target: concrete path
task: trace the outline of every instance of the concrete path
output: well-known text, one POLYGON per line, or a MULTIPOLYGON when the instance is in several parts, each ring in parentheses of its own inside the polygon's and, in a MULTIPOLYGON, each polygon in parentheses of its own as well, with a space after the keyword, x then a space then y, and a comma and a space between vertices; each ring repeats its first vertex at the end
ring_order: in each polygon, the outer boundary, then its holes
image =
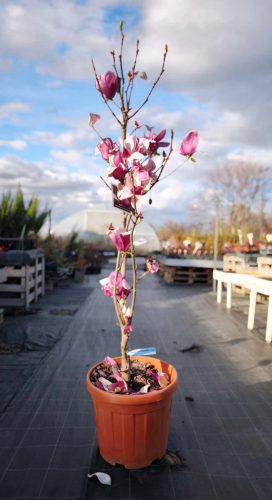
MULTIPOLYGON (((265 343, 262 331, 250 333, 246 328, 246 318, 235 308, 229 312, 216 305, 216 298, 207 287, 183 287, 167 286, 156 276, 147 277, 139 287, 138 301, 130 347, 157 346, 157 356, 175 365, 179 372, 180 384, 174 400, 168 448, 177 452, 184 458, 188 467, 154 465, 145 470, 128 471, 121 467, 112 467, 101 459, 97 451, 94 422, 91 403, 85 389, 85 377, 88 367, 107 355, 119 355, 119 336, 111 300, 102 295, 96 276, 90 276, 85 286, 96 287, 69 324, 65 334, 46 357, 23 389, 7 408, 0 421, 0 499, 56 499, 183 500, 187 499, 212 500, 270 500, 272 496, 272 429, 271 346, 265 343), (94 480, 87 480, 87 472, 106 471, 112 476, 112 487, 103 486, 94 480), (193 343, 200 346, 199 353, 180 352, 193 343), (193 401, 185 400, 189 396, 193 401)), ((111 270, 105 269, 102 275, 106 276, 111 270)))

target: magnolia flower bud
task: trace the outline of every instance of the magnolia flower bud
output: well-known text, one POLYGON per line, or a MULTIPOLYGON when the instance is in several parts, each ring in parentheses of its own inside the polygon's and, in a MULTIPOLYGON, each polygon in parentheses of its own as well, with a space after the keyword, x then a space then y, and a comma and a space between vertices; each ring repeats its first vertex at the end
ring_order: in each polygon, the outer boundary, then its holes
POLYGON ((103 94, 104 98, 107 99, 113 99, 113 98, 118 91, 119 93, 119 79, 117 75, 111 71, 109 71, 105 74, 103 74, 97 77, 96 84, 96 89, 103 94))
POLYGON ((190 157, 196 152, 199 138, 198 137, 198 132, 195 130, 190 130, 186 135, 182 142, 180 149, 180 153, 184 156, 190 157))

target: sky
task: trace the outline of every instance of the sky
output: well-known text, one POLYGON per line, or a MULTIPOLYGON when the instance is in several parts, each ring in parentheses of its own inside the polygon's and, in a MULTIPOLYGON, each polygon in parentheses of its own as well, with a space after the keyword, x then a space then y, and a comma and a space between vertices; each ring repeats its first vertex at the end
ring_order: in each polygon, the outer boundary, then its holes
POLYGON ((102 137, 109 136, 118 141, 120 133, 112 117, 108 112, 95 88, 91 62, 92 56, 99 74, 112 69, 110 51, 119 47, 119 20, 123 19, 125 35, 125 66, 127 71, 131 68, 134 57, 136 40, 140 40, 138 69, 147 73, 147 81, 139 79, 135 85, 134 104, 141 103, 160 70, 165 43, 169 46, 165 73, 144 109, 136 116, 139 123, 154 126, 156 131, 174 129, 174 152, 165 173, 176 171, 157 184, 152 196, 153 204, 144 208, 146 220, 157 227, 170 219, 180 222, 200 221, 205 211, 198 192, 205 190, 206 176, 219 165, 232 160, 252 162, 272 168, 271 108, 272 70, 272 32, 271 28, 272 0, 166 0, 132 1, 112 0, 0 0, 0 70, 1 74, 0 111, 0 159, 1 193, 21 186, 27 199, 33 194, 40 196, 42 207, 46 205, 52 209, 53 223, 75 212, 101 203, 111 204, 111 194, 100 178, 106 166, 95 153, 98 138, 88 124, 88 115, 92 111, 102 116, 97 126, 102 137), (184 164, 179 152, 180 142, 189 129, 198 129, 200 138, 197 163, 188 162, 184 164))

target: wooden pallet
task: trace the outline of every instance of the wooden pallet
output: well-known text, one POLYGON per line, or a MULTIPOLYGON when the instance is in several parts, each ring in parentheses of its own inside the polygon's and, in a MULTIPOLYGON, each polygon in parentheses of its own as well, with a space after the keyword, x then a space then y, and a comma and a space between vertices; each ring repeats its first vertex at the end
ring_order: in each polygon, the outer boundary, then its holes
POLYGON ((208 268, 183 267, 167 266, 160 263, 160 269, 159 273, 166 283, 172 283, 186 285, 201 284, 212 284, 212 269, 208 268))

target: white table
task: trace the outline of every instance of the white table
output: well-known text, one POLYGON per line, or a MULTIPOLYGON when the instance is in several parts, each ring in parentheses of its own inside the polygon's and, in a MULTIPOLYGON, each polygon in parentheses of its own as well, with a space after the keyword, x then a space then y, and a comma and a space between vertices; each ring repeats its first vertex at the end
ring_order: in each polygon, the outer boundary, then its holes
POLYGON ((248 319, 247 327, 249 330, 253 330, 256 310, 257 294, 259 293, 268 297, 268 308, 265 339, 267 343, 272 343, 272 284, 271 277, 266 278, 258 276, 255 272, 235 273, 226 272, 215 270, 213 273, 213 278, 217 283, 217 303, 222 303, 222 291, 223 283, 225 283, 227 287, 226 306, 230 310, 232 303, 232 284, 237 284, 245 286, 246 288, 250 290, 249 300, 248 319))

